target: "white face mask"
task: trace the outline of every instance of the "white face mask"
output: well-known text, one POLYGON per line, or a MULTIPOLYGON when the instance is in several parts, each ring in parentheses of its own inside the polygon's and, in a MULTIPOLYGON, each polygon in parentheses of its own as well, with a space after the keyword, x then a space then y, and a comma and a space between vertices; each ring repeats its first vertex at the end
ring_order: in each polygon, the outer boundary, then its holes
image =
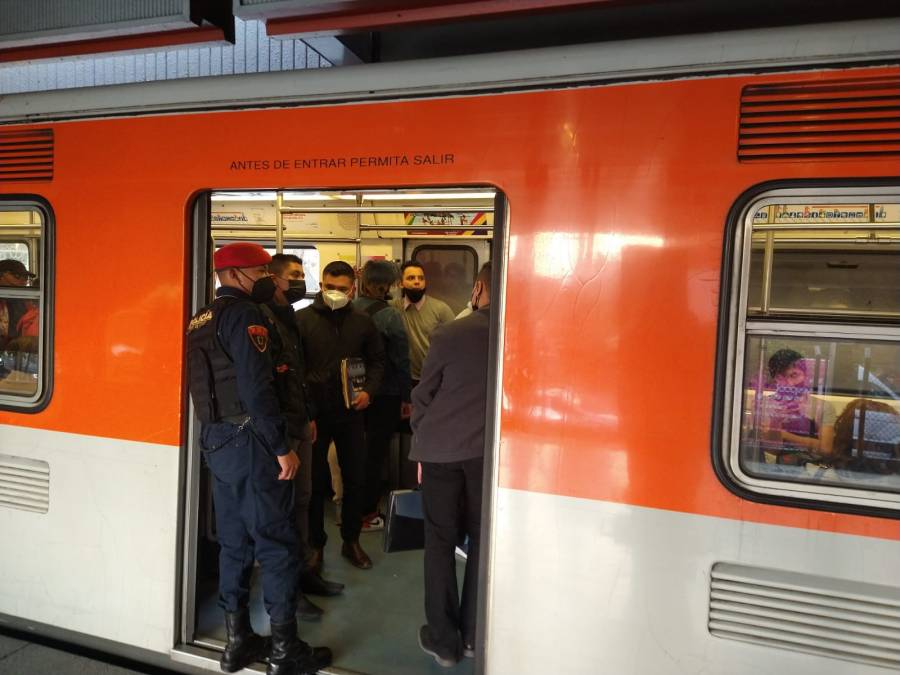
POLYGON ((346 306, 350 300, 348 296, 341 291, 333 290, 324 290, 322 293, 324 303, 333 310, 338 310, 346 306))

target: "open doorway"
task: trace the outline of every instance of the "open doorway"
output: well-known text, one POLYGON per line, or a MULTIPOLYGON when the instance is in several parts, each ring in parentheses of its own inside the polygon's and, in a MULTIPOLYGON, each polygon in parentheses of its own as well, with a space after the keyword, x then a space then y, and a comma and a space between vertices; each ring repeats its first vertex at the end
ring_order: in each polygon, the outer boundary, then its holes
MULTIPOLYGON (((294 305, 296 310, 310 303, 319 289, 321 268, 338 259, 360 269, 368 260, 384 260, 399 264, 408 259, 421 263, 428 276, 428 292, 451 306, 454 315, 463 310, 479 267, 503 246, 493 246, 493 239, 502 237, 503 195, 490 188, 470 188, 318 191, 286 190, 236 190, 211 192, 199 200, 195 215, 193 312, 209 302, 216 286, 210 258, 215 249, 233 241, 255 241, 274 253, 291 253, 303 260, 308 296, 294 305)), ((416 634, 424 620, 423 551, 383 553, 381 530, 362 532, 361 543, 374 562, 371 570, 358 570, 340 556, 339 510, 333 501, 326 503, 326 531, 332 544, 326 548, 323 576, 346 585, 341 596, 310 598, 326 612, 318 622, 299 622, 301 638, 314 645, 325 645, 334 649, 334 672, 383 673, 418 673, 442 670, 417 645, 416 634)), ((192 418, 187 429, 189 446, 184 597, 182 619, 183 642, 202 648, 221 649, 225 641, 224 618, 217 604, 217 559, 218 553, 208 472, 201 462, 196 439, 200 429, 192 418)), ((398 432, 383 471, 384 491, 408 486, 409 476, 415 474, 415 466, 405 458, 409 442, 398 432)), ((255 574, 251 594, 251 617, 255 630, 265 634, 270 630, 255 574)), ((465 658, 454 672, 475 673, 476 662, 465 658)), ((486 542, 490 499, 485 499, 482 540, 486 542)), ((490 452, 485 454, 485 482, 491 481, 490 452)), ((460 555, 457 564, 460 580, 466 560, 460 555)))

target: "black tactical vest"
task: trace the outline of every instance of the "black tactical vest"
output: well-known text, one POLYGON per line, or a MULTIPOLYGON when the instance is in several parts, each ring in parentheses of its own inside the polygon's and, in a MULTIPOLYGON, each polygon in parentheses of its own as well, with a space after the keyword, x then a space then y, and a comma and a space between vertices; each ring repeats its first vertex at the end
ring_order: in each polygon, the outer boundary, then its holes
POLYGON ((239 398, 236 381, 236 373, 233 362, 222 346, 217 334, 218 318, 222 311, 238 299, 223 295, 196 314, 191 320, 188 327, 188 373, 190 394, 198 417, 202 423, 212 423, 224 421, 232 417, 245 414, 246 410, 239 398))
POLYGON ((302 377, 302 365, 300 354, 299 335, 286 326, 268 305, 262 303, 261 309, 269 324, 270 346, 271 356, 275 367, 274 382, 280 408, 285 417, 289 435, 293 438, 301 438, 309 417, 305 402, 306 398, 302 377))

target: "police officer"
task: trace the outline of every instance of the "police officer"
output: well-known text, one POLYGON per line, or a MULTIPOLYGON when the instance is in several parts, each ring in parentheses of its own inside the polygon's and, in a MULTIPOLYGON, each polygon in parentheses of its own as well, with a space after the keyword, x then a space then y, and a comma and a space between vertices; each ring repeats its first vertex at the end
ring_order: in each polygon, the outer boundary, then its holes
POLYGON ((264 601, 271 623, 268 675, 296 675, 315 672, 331 663, 331 652, 326 648, 313 648, 298 639, 295 619, 298 568, 296 531, 293 520, 293 478, 300 464, 296 454, 286 446, 285 422, 278 403, 266 321, 258 304, 272 299, 276 285, 266 268, 272 257, 260 246, 249 243, 232 243, 215 252, 214 265, 220 284, 215 301, 194 315, 188 327, 189 386, 197 415, 202 423, 200 444, 213 477, 213 494, 220 551, 219 605, 225 610, 227 643, 219 665, 226 672, 235 672, 260 659, 265 648, 263 639, 252 631, 248 610, 250 579, 255 558, 260 562, 264 601))

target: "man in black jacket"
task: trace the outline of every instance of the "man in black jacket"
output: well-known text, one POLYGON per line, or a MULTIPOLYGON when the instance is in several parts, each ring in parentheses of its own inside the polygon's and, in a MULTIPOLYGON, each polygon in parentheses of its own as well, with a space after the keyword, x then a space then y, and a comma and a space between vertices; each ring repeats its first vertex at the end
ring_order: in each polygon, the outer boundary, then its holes
POLYGON ((312 409, 306 393, 300 338, 291 303, 302 300, 306 293, 305 278, 300 257, 290 254, 275 254, 268 266, 275 282, 275 292, 272 300, 262 305, 263 313, 267 317, 272 357, 275 368, 274 382, 281 410, 285 418, 287 444, 298 456, 300 465, 294 478, 295 492, 294 498, 300 568, 300 587, 303 592, 298 594, 298 617, 311 622, 320 618, 324 611, 308 599, 303 593, 332 596, 342 592, 344 585, 324 580, 311 565, 313 556, 309 541, 309 504, 311 496, 312 460, 312 447, 316 431, 312 409))
POLYGON ((313 304, 297 312, 296 318, 301 337, 306 368, 305 381, 315 409, 317 437, 313 447, 312 478, 312 494, 310 504, 309 540, 314 553, 314 566, 320 569, 327 536, 324 529, 324 502, 330 479, 327 457, 329 444, 334 441, 342 474, 344 489, 341 517, 342 555, 360 569, 371 569, 372 561, 359 545, 365 485, 364 477, 366 453, 363 412, 380 386, 385 368, 385 355, 382 340, 373 320, 350 305, 355 276, 352 266, 342 261, 333 261, 324 267, 321 291, 316 296, 313 304), (366 380, 363 391, 358 392, 349 409, 345 404, 341 381, 341 363, 344 358, 362 358, 365 364, 366 380))

